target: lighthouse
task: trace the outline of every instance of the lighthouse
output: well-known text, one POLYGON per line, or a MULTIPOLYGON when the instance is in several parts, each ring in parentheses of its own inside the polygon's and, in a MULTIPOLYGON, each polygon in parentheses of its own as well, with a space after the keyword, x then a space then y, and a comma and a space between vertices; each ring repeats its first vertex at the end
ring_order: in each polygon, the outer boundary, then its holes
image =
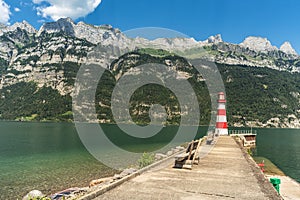
POLYGON ((215 134, 218 135, 228 135, 228 130, 226 114, 226 105, 225 107, 226 101, 224 92, 220 92, 219 94, 218 92, 218 102, 217 100, 218 106, 217 114, 216 125, 215 134))

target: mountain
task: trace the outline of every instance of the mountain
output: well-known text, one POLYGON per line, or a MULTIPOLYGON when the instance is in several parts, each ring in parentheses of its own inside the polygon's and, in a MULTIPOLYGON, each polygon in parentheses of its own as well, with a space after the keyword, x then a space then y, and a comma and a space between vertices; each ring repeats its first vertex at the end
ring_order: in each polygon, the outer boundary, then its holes
POLYGON ((8 32, 12 32, 19 28, 20 29, 25 30, 27 33, 32 34, 36 33, 36 31, 34 27, 30 25, 27 21, 24 21, 20 23, 18 22, 11 26, 1 25, 0 26, 0 35, 4 35, 3 34, 8 32))
POLYGON ((257 52, 264 52, 264 53, 272 51, 276 51, 279 49, 276 47, 271 45, 271 42, 266 38, 257 37, 249 36, 251 37, 247 37, 240 45, 244 47, 248 48, 257 52))
POLYGON ((77 38, 84 39, 94 44, 98 44, 99 43, 108 45, 113 43, 116 42, 128 44, 130 40, 123 35, 120 31, 119 29, 115 29, 111 27, 113 26, 107 25, 95 26, 87 24, 80 22, 76 24, 69 18, 64 18, 62 19, 57 20, 59 21, 53 22, 45 23, 40 29, 37 34, 37 36, 39 36, 44 33, 50 34, 53 33, 63 33, 69 36, 75 37, 77 38))
POLYGON ((293 49, 292 45, 288 42, 284 42, 280 48, 281 51, 287 54, 296 55, 297 55, 297 52, 293 49))
MULTIPOLYGON (((175 69, 196 88, 198 100, 201 100, 200 107, 204 112, 202 122, 208 123, 210 110, 209 106, 210 100, 203 78, 191 70, 192 66, 182 56, 189 58, 200 58, 217 63, 227 89, 230 125, 280 126, 285 127, 299 127, 299 101, 300 95, 299 86, 300 58, 290 43, 286 42, 279 48, 275 47, 265 38, 249 36, 240 44, 234 44, 223 41, 221 35, 210 36, 207 40, 197 41, 193 38, 160 38, 153 40, 148 40, 144 38, 129 38, 119 30, 109 25, 94 26, 80 22, 76 24, 69 17, 55 22, 45 23, 39 30, 35 30, 32 26, 25 21, 10 26, 0 25, 0 119, 19 120, 72 120, 72 107, 71 98, 76 75, 81 65, 85 63, 102 63, 106 70, 111 73, 104 76, 105 87, 96 94, 99 103, 96 107, 98 112, 107 113, 98 116, 101 122, 113 122, 113 118, 109 108, 110 106, 109 99, 103 98, 104 94, 109 96, 116 82, 124 72, 142 63, 149 61, 162 64, 175 69), (95 48, 103 48, 109 52, 117 52, 121 57, 111 57, 111 55, 103 55, 99 57, 88 54, 95 48), (237 107, 233 107, 230 103, 241 97, 246 104, 236 103, 237 107), (131 52, 122 57, 123 50, 131 52), (253 79, 256 85, 252 84, 253 79), (272 108, 267 107, 272 104, 272 108)), ((148 88, 142 88, 132 99, 132 112, 139 124, 150 121, 147 115, 151 99, 144 99, 141 95, 160 91, 164 89, 149 85, 148 88)), ((168 123, 173 124, 179 123, 178 106, 175 102, 166 102, 167 96, 172 96, 169 90, 153 98, 161 101, 168 109, 168 123)))
POLYGON ((205 41, 208 43, 219 43, 223 42, 223 41, 220 34, 215 35, 217 36, 211 36, 205 41))

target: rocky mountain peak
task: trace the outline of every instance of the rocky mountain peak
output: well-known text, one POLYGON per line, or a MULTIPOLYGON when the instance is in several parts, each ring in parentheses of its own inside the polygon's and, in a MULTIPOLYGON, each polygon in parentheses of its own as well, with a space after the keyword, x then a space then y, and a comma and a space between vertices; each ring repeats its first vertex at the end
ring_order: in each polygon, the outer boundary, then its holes
POLYGON ((242 46, 258 52, 268 52, 276 50, 278 50, 278 48, 274 46, 272 46, 271 42, 266 38, 250 36, 251 37, 247 37, 242 43, 239 44, 242 46))
POLYGON ((19 28, 26 31, 31 34, 36 33, 36 29, 32 26, 26 21, 25 20, 21 22, 17 22, 11 26, 7 26, 3 24, 0 24, 0 35, 2 35, 4 33, 8 32, 12 32, 18 29, 19 28))
POLYGON ((65 18, 61 18, 56 21, 59 23, 69 23, 74 24, 74 21, 69 17, 65 18))
POLYGON ((223 42, 221 35, 222 34, 218 34, 214 36, 210 36, 207 40, 208 43, 214 43, 214 44, 218 43, 223 42))
POLYGON ((43 25, 40 29, 38 33, 39 36, 42 32, 52 33, 59 32, 63 32, 67 34, 68 35, 75 36, 75 33, 74 28, 75 24, 71 18, 62 18, 54 22, 48 22, 43 25))
POLYGON ((287 54, 298 55, 296 51, 294 49, 290 43, 291 42, 287 42, 287 41, 285 42, 281 45, 280 50, 287 54))
POLYGON ((98 26, 87 24, 83 22, 74 23, 74 21, 70 18, 62 18, 58 20, 59 21, 45 23, 40 29, 38 33, 38 36, 42 34, 44 32, 48 33, 52 33, 63 32, 63 33, 77 38, 84 39, 94 44, 96 44, 100 43, 105 45, 115 43, 113 42, 118 41, 124 44, 124 40, 127 40, 120 30, 116 29, 115 29, 110 25, 104 25, 98 26))
POLYGON ((36 29, 27 22, 27 21, 24 20, 20 23, 18 22, 14 24, 11 28, 16 29, 19 27, 20 28, 27 31, 27 32, 32 34, 35 33, 36 33, 36 29))

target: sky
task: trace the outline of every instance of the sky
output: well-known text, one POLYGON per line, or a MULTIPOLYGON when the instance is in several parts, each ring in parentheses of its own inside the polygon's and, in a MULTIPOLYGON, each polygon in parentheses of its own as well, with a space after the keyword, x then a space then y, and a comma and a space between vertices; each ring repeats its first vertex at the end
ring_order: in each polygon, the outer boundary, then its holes
POLYGON ((204 40, 212 35, 221 34, 224 41, 234 43, 239 43, 249 36, 257 36, 268 38, 274 46, 280 47, 285 41, 289 41, 299 54, 300 52, 300 1, 296 0, 0 0, 0 22, 8 25, 25 20, 31 24, 37 29, 45 22, 54 21, 62 17, 71 17, 75 22, 84 21, 85 23, 97 25, 105 24, 109 24, 124 31, 136 28, 149 27, 158 27, 171 29, 182 33, 198 40, 204 40))

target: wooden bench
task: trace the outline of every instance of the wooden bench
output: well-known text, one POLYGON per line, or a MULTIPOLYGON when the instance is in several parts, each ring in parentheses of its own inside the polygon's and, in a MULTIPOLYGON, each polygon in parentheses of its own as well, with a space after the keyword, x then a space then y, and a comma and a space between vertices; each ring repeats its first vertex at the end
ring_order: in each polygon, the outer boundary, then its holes
POLYGON ((185 153, 180 154, 176 156, 175 157, 175 163, 174 168, 179 168, 192 169, 193 164, 199 164, 199 153, 201 141, 203 139, 198 139, 200 140, 194 140, 188 144, 185 153))

